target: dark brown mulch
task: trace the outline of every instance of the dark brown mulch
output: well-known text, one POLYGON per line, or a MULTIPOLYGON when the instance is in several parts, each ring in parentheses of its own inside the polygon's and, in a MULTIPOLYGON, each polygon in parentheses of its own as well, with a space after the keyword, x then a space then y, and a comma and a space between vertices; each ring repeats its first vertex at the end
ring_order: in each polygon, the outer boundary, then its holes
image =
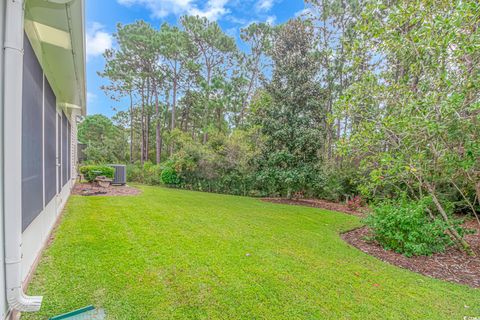
POLYGON ((365 240, 369 233, 368 227, 362 227, 342 234, 342 238, 348 243, 366 253, 376 257, 385 262, 431 277, 443 280, 466 285, 476 288, 480 288, 480 227, 476 221, 472 220, 465 223, 466 228, 477 230, 475 234, 470 234, 465 237, 468 242, 477 255, 476 257, 469 256, 465 253, 454 247, 450 247, 443 253, 438 253, 431 256, 418 256, 409 258, 397 253, 383 249, 377 242, 365 240))
POLYGON ((339 203, 332 202, 324 200, 314 199, 296 199, 274 198, 262 198, 263 201, 282 204, 296 205, 312 207, 324 209, 329 210, 342 212, 346 213, 360 217, 364 217, 363 209, 354 210, 350 209, 347 205, 339 203))
POLYGON ((93 184, 87 183, 76 183, 71 193, 75 195, 90 196, 97 196, 101 195, 106 196, 120 196, 137 195, 141 193, 141 190, 126 185, 124 186, 115 186, 115 185, 107 187, 106 188, 97 186, 93 184))

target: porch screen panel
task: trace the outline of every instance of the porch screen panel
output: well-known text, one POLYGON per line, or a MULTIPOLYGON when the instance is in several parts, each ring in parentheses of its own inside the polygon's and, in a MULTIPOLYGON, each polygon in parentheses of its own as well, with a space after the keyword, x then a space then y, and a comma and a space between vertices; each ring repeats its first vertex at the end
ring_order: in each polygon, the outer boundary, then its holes
POLYGON ((71 125, 69 121, 67 124, 67 130, 68 144, 68 148, 67 169, 67 173, 68 179, 70 179, 72 178, 71 171, 72 164, 71 162, 72 158, 71 141, 71 125))
POLYGON ((22 202, 22 230, 25 230, 28 226, 40 213, 43 209, 43 143, 42 139, 43 135, 43 72, 27 37, 24 36, 23 80, 22 105, 22 202))
POLYGON ((57 160, 59 165, 57 173, 57 193, 60 193, 62 185, 62 163, 61 159, 62 151, 62 119, 61 115, 57 114, 57 136, 58 156, 58 160, 57 160))
POLYGON ((68 181, 69 180, 68 175, 68 131, 67 125, 68 127, 68 121, 66 116, 64 112, 62 112, 62 179, 63 181, 62 186, 64 186, 68 181))
POLYGON ((48 204, 56 194, 57 172, 56 163, 57 163, 56 156, 56 98, 54 93, 46 78, 45 77, 44 88, 44 95, 45 99, 44 106, 44 137, 45 135, 44 144, 45 178, 45 204, 48 204))

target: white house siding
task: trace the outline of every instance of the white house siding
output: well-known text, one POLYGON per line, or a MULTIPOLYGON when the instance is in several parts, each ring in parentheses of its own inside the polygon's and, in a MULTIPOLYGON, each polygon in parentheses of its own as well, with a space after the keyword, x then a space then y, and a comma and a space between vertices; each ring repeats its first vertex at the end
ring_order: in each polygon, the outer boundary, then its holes
MULTIPOLYGON (((5 285, 5 264, 4 255, 0 253, 0 318, 3 319, 6 317, 8 309, 6 298, 5 285)), ((4 218, 3 183, 0 183, 0 248, 4 248, 4 224, 3 226, 4 218)), ((0 50, 0 110, 3 110, 3 86, 4 88, 3 77, 4 72, 3 65, 4 58, 3 55, 3 50, 0 50)), ((5 7, 5 1, 0 1, 0 42, 3 46, 4 40, 5 7)), ((0 150, 3 150, 3 112, 0 112, 0 150)), ((0 156, 0 168, 3 168, 3 160, 0 156)), ((3 173, 0 169, 0 181, 3 181, 3 173)))
MULTIPOLYGON (((65 4, 40 0, 25 0, 25 20, 24 28, 41 66, 41 84, 37 76, 28 75, 35 79, 36 87, 22 89, 36 92, 32 100, 32 93, 23 103, 22 112, 26 110, 25 102, 31 107, 35 105, 36 112, 18 122, 18 113, 9 112, 9 122, 4 117, 4 112, 19 109, 9 109, 4 103, 5 70, 4 65, 4 50, 0 50, 0 150, 4 156, 0 158, 0 168, 14 167, 14 171, 0 170, 0 319, 6 319, 19 314, 10 312, 6 298, 5 255, 4 219, 6 215, 3 207, 9 204, 17 210, 10 210, 7 218, 11 219, 13 213, 24 217, 23 208, 28 208, 27 213, 29 218, 23 221, 22 243, 21 278, 25 286, 37 263, 53 229, 67 201, 76 176, 77 151, 76 128, 77 115, 86 115, 85 72, 85 61, 84 0, 73 0, 65 4), (35 188, 22 188, 21 198, 29 199, 24 193, 35 193, 35 200, 22 207, 15 203, 18 185, 11 189, 7 204, 4 196, 9 187, 6 178, 10 182, 27 181, 31 178, 36 180, 35 188), (64 113, 70 124, 70 134, 67 138, 70 143, 70 153, 59 152, 63 141, 58 142, 59 127, 61 123, 57 118, 64 113), (38 33, 37 28, 46 26, 57 33, 68 34, 71 46, 66 50, 56 42, 57 38, 48 33, 38 33), (30 161, 30 172, 17 174, 18 165, 13 166, 20 153, 24 159, 26 154, 36 161, 30 161), (63 179, 64 170, 55 165, 62 162, 62 158, 68 157, 69 169, 68 179, 63 179), (27 125, 37 125, 41 120, 41 130, 23 130, 22 124, 24 120, 27 125), (52 108, 48 109, 48 119, 46 119, 46 105, 55 107, 55 120, 52 116, 52 108), (39 131, 41 136, 42 151, 32 151, 33 147, 37 150, 39 143, 39 131), (24 145, 25 141, 31 145, 32 149, 28 147, 20 152, 18 147, 24 145), (20 127, 25 135, 22 139, 22 144, 18 141, 20 127), (57 93, 56 102, 52 102, 52 92, 57 93), (27 137, 34 134, 26 132, 35 132, 35 136, 30 142, 27 137), (16 158, 8 158, 13 149, 16 158), (16 139, 4 140, 7 135, 16 139), (37 181, 41 174, 43 184, 37 181), (54 131, 47 131, 54 125, 54 131), (40 171, 37 164, 41 162, 40 171), (30 206, 34 201, 36 206, 30 206), (45 99, 50 99, 46 104, 45 99), (42 196, 38 197, 39 191, 42 196)), ((5 46, 6 1, 0 1, 0 43, 5 46)), ((10 65, 11 72, 14 66, 10 65)))

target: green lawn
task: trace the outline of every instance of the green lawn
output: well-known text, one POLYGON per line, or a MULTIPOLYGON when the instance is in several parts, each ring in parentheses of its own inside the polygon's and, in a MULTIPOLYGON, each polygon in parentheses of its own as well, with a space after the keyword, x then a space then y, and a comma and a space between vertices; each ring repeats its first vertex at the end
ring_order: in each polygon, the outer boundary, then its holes
POLYGON ((480 291, 424 277, 384 263, 349 246, 340 239, 339 232, 359 226, 359 220, 353 216, 311 208, 265 203, 257 199, 141 186, 143 195, 126 197, 90 197, 72 196, 52 245, 46 251, 29 288, 29 294, 44 294, 44 304, 40 313, 24 315, 23 319, 41 319, 91 304, 105 308, 109 319, 390 319, 461 319, 465 316, 480 316, 480 291))

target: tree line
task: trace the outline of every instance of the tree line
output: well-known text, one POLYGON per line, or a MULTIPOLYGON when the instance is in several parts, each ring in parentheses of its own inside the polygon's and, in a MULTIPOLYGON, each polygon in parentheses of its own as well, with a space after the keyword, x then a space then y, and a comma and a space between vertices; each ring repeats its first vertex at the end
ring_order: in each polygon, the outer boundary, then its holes
MULTIPOLYGON (((133 164, 130 171, 132 178, 144 182, 169 184, 185 188, 246 195, 300 197, 318 197, 341 201, 360 195, 383 213, 386 206, 410 208, 403 211, 389 210, 404 219, 395 223, 404 223, 414 203, 423 212, 416 218, 431 226, 434 221, 454 243, 470 251, 454 213, 465 213, 477 219, 480 205, 480 63, 480 4, 476 1, 307 0, 303 15, 276 26, 263 23, 253 23, 241 30, 242 48, 215 23, 196 16, 183 16, 176 27, 165 23, 157 30, 144 21, 118 26, 115 36, 117 47, 105 53, 105 70, 99 74, 110 82, 103 90, 121 105, 128 100, 128 111, 118 111, 112 120, 95 115, 82 124, 89 159, 94 162, 126 161, 133 164), (91 134, 103 122, 105 134, 91 134)), ((377 225, 385 222, 392 216, 378 214, 377 225)))

